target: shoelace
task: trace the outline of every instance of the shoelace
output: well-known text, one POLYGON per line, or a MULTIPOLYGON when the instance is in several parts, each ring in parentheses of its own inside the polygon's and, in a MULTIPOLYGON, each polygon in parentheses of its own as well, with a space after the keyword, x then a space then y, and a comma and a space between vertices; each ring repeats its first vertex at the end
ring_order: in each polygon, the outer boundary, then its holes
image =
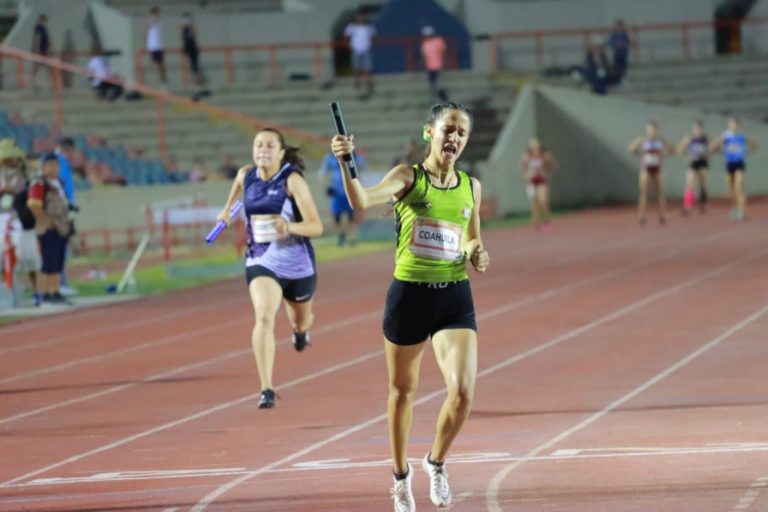
POLYGON ((393 500, 399 503, 406 504, 410 504, 410 496, 409 496, 407 484, 405 480, 402 480, 395 482, 394 487, 390 491, 393 500))
POLYGON ((448 475, 444 468, 435 466, 430 463, 431 473, 432 473, 431 484, 433 492, 437 494, 441 497, 443 497, 447 495, 449 491, 448 480, 447 481, 448 475))

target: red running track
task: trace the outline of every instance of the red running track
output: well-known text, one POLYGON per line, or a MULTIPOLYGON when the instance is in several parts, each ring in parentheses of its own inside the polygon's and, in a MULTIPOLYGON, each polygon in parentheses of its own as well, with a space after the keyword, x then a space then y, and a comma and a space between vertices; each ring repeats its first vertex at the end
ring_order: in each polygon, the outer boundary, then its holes
MULTIPOLYGON (((489 274, 472 276, 480 329, 480 372, 474 409, 448 460, 456 511, 763 511, 768 509, 768 438, 765 369, 768 365, 768 256, 767 203, 751 209, 753 220, 739 225, 725 219, 725 210, 674 221, 668 226, 637 227, 630 209, 578 213, 558 222, 553 233, 537 234, 525 229, 492 231, 484 236, 493 259, 489 274)), ((219 511, 391 511, 388 493, 391 484, 385 423, 386 373, 380 327, 384 295, 391 274, 392 254, 321 265, 312 348, 298 355, 289 347, 287 322, 281 316, 275 379, 280 397, 276 410, 257 409, 258 383, 249 344, 252 312, 241 280, 191 291, 0 327, 0 511, 219 511)), ((428 449, 444 388, 434 359, 425 357, 409 452, 417 462, 428 449)), ((419 510, 430 510, 425 476, 419 472, 413 479, 419 510)))

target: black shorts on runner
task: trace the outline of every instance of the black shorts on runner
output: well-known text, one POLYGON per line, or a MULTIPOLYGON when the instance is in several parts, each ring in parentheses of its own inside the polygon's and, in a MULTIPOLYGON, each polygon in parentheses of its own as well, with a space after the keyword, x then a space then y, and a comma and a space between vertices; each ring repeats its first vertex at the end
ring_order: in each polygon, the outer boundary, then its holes
POLYGON ((699 159, 692 161, 690 164, 690 168, 695 171, 699 171, 708 169, 709 165, 707 159, 699 159))
POLYGON ((164 52, 165 51, 161 50, 150 51, 151 58, 154 63, 158 64, 162 64, 164 61, 164 52))
POLYGON ((424 341, 440 331, 450 329, 469 329, 477 331, 476 317, 469 280, 464 280, 445 283, 426 283, 406 282, 394 279, 388 288, 383 324, 383 332, 386 339, 397 345, 414 345, 424 341))
POLYGON ((729 174, 733 174, 738 171, 745 172, 746 170, 746 166, 745 162, 741 161, 734 162, 726 162, 726 170, 729 174))
POLYGON ((316 274, 304 278, 294 279, 288 279, 279 277, 272 271, 265 267, 258 265, 246 266, 246 278, 248 285, 257 277, 269 277, 278 283, 282 290, 283 298, 289 301, 299 303, 307 302, 312 299, 317 285, 317 278, 316 274))

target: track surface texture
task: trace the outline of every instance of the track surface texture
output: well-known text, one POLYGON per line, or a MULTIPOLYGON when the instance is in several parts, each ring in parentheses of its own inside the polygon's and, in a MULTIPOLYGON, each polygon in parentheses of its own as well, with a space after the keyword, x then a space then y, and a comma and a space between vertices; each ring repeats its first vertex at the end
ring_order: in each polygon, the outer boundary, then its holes
MULTIPOLYGON (((556 222, 553 232, 536 233, 528 229, 495 230, 484 233, 493 264, 485 276, 470 271, 479 323, 479 378, 472 412, 447 461, 456 511, 501 511, 724 512, 768 510, 768 403, 765 396, 768 353, 768 203, 753 206, 749 222, 733 223, 722 208, 662 225, 637 226, 631 209, 610 209, 574 214, 556 222)), ((388 492, 391 482, 385 413, 387 387, 380 319, 393 264, 392 252, 320 265, 311 348, 297 354, 290 345, 288 322, 280 312, 275 377, 279 399, 275 410, 257 409, 258 381, 249 342, 253 316, 243 280, 229 281, 196 290, 0 326, 0 511, 391 511, 388 492)), ((409 454, 417 463, 429 448, 444 385, 428 348, 415 407, 409 454)), ((419 510, 432 510, 425 475, 418 468, 413 481, 419 510)))

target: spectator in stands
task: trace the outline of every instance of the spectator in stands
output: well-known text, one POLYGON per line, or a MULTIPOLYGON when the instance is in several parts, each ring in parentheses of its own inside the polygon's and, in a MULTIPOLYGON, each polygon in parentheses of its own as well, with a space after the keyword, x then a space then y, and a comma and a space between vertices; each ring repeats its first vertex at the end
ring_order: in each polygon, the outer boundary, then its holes
POLYGON ((37 274, 40 270, 42 264, 35 232, 35 219, 31 212, 26 206, 27 196, 27 176, 25 166, 25 153, 15 143, 12 139, 2 139, 0 143, 0 211, 14 210, 22 228, 15 245, 15 252, 19 269, 29 276, 32 292, 33 302, 37 307, 41 302, 41 296, 37 290, 37 274))
POLYGON ((97 98, 101 100, 116 101, 123 93, 123 86, 107 80, 120 80, 119 76, 112 72, 109 64, 108 57, 104 52, 94 49, 87 66, 88 70, 92 75, 91 84, 97 94, 97 98))
POLYGON ((446 47, 446 41, 435 33, 435 29, 431 26, 423 26, 422 31, 423 39, 421 45, 421 51, 427 73, 430 90, 434 101, 439 102, 448 102, 446 91, 438 86, 438 82, 439 76, 444 67, 446 47))
MULTIPOLYGON (((340 165, 333 153, 329 152, 318 170, 318 179, 325 188, 330 202, 330 212, 332 216, 337 237, 337 245, 342 246, 348 244, 353 245, 356 240, 356 230, 359 219, 355 218, 355 213, 348 200, 344 189, 340 165)), ((367 162, 362 155, 355 153, 354 157, 359 171, 364 172, 367 167, 367 162)))
MULTIPOLYGON (((59 161, 59 180, 63 186, 63 189, 68 206, 68 210, 77 211, 75 197, 75 192, 72 165, 71 165, 75 158, 76 147, 73 139, 69 137, 62 137, 60 141, 55 153, 59 161)), ((75 295, 78 291, 68 286, 66 274, 62 267, 61 276, 61 283, 60 292, 65 295, 75 295)), ((72 228, 72 235, 74 230, 72 228)))
POLYGON ((204 82, 204 78, 199 65, 199 47, 197 41, 197 33, 190 13, 184 13, 182 17, 181 34, 182 51, 186 55, 195 85, 202 86, 204 82))
POLYGON ((67 300, 61 293, 61 274, 63 270, 68 239, 72 231, 72 226, 69 219, 69 207, 59 175, 59 159, 56 154, 48 153, 41 157, 42 175, 32 180, 29 187, 27 205, 35 218, 35 229, 38 236, 42 258, 42 270, 39 282, 39 287, 43 294, 42 299, 43 304, 68 304, 67 300))
POLYGON ((208 177, 208 172, 205 166, 203 159, 199 157, 195 158, 193 167, 189 174, 189 181, 194 183, 207 181, 208 177))
POLYGON ((631 40, 627 31, 625 23, 623 19, 617 19, 613 30, 609 36, 607 43, 611 50, 613 59, 612 68, 612 74, 615 78, 615 83, 620 83, 627 71, 629 53, 631 44, 631 40))
POLYGON ((607 82, 609 70, 607 58, 604 53, 602 45, 598 44, 591 44, 587 51, 583 65, 574 67, 574 72, 590 85, 591 91, 596 94, 603 95, 607 93, 607 82))
POLYGON ((229 179, 234 179, 236 176, 239 169, 234 162, 231 153, 224 156, 224 161, 219 168, 219 171, 222 177, 229 179))
MULTIPOLYGON (((32 52, 40 56, 49 57, 52 55, 52 47, 47 25, 47 16, 44 14, 40 14, 34 28, 32 52)), ((31 79, 31 83, 33 91, 37 92, 37 88, 36 79, 38 71, 42 64, 35 62, 32 68, 31 79)), ((52 69, 48 67, 50 79, 52 85, 54 79, 52 69)))
POLYGON ((371 73, 372 69, 372 40, 376 33, 375 27, 367 22, 364 11, 360 10, 356 13, 354 21, 345 28, 344 35, 349 38, 349 42, 352 54, 352 65, 355 76, 355 88, 358 89, 364 84, 366 89, 362 97, 364 100, 372 95, 374 86, 371 73))
POLYGON ((166 70, 164 60, 164 49, 162 31, 160 17, 160 9, 154 6, 150 11, 150 17, 146 33, 146 49, 150 54, 162 84, 167 86, 167 81, 166 70))

